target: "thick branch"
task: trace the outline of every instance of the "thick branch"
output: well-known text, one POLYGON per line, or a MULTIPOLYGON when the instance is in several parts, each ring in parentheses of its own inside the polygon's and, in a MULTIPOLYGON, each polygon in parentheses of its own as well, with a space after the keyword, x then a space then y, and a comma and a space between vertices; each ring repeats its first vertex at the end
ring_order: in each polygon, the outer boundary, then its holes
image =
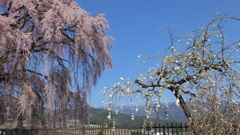
POLYGON ((196 94, 189 91, 185 91, 183 90, 181 91, 185 94, 190 94, 192 96, 196 97, 196 94))
POLYGON ((135 82, 136 83, 142 86, 142 88, 155 87, 163 87, 163 85, 159 84, 146 84, 142 83, 139 79, 136 79, 135 82))
MULTIPOLYGON (((187 106, 185 101, 184 100, 182 96, 179 92, 179 89, 177 89, 174 87, 169 86, 169 88, 167 89, 169 89, 173 92, 174 90, 174 95, 178 100, 179 98, 180 104, 183 110, 186 117, 187 117, 188 121, 191 119, 191 115, 189 110, 187 106)), ((136 83, 142 86, 142 88, 153 87, 161 87, 164 85, 158 84, 145 84, 140 81, 141 80, 136 79, 135 82, 136 83)), ((177 82, 173 83, 176 84, 180 84, 185 83, 185 82, 190 80, 192 78, 189 76, 186 78, 182 79, 177 82)), ((196 96, 195 94, 188 91, 183 91, 183 93, 187 94, 191 94, 192 96, 196 96)))
POLYGON ((46 79, 47 79, 47 76, 44 75, 38 72, 31 70, 27 69, 23 69, 23 71, 26 71, 43 77, 46 79))

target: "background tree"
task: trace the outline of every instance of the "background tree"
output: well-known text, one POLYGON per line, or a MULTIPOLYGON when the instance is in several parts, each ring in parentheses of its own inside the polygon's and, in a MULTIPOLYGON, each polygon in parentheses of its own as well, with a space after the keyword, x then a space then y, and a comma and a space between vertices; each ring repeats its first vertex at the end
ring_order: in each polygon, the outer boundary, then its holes
POLYGON ((240 74, 239 70, 240 62, 239 55, 240 43, 239 39, 234 40, 238 33, 233 30, 229 30, 226 23, 234 24, 238 24, 240 20, 238 18, 225 16, 216 15, 210 23, 198 30, 178 36, 174 36, 174 30, 172 31, 168 26, 167 28, 170 40, 170 46, 163 52, 167 56, 158 55, 150 56, 142 55, 142 62, 144 62, 156 60, 157 67, 149 67, 148 72, 139 76, 133 83, 128 79, 120 78, 121 82, 117 83, 113 86, 104 88, 102 92, 106 94, 108 103, 107 107, 111 110, 118 98, 125 98, 124 103, 131 101, 132 109, 134 106, 134 101, 144 102, 146 103, 145 108, 147 118, 153 113, 157 112, 162 107, 166 105, 163 104, 164 98, 164 91, 170 91, 176 99, 176 104, 181 106, 193 130, 191 131, 203 134, 230 134, 234 133, 233 126, 239 124, 239 116, 240 112, 238 104, 240 96, 240 74))
POLYGON ((75 2, 72 0, 0 0, 0 91, 1 105, 5 106, 0 110, 7 110, 3 117, 10 118, 22 120, 20 117, 24 117, 24 119, 32 119, 32 122, 40 121, 44 127, 48 121, 55 120, 59 123, 66 122, 70 110, 74 110, 75 118, 83 119, 76 116, 82 114, 86 117, 88 108, 86 98, 90 91, 91 86, 95 85, 103 70, 112 66, 111 57, 108 51, 112 46, 111 42, 109 37, 105 35, 105 30, 109 28, 107 22, 102 14, 92 17, 75 2), (47 112, 51 114, 55 111, 58 111, 58 120, 50 115, 46 115, 47 112), (16 115, 11 115, 14 110, 16 115))

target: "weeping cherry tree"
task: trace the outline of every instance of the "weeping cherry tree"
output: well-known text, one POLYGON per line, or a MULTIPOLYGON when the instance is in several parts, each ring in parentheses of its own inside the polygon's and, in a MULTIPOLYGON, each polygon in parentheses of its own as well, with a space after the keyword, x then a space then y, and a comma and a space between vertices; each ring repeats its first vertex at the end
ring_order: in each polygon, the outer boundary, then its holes
MULTIPOLYGON (((164 100, 164 92, 169 91, 175 97, 176 105, 181 106, 193 132, 193 133, 206 134, 231 134, 236 131, 236 127, 239 126, 239 115, 240 110, 238 104, 240 97, 240 55, 239 51, 240 47, 240 37, 237 33, 238 27, 231 30, 228 24, 236 25, 239 24, 240 19, 234 17, 215 15, 211 22, 210 22, 202 28, 192 32, 178 36, 175 36, 172 28, 167 27, 170 43, 169 47, 160 53, 165 55, 156 55, 152 56, 142 55, 140 57, 142 62, 146 62, 156 60, 156 67, 149 67, 148 72, 141 74, 134 82, 128 79, 120 78, 121 81, 110 87, 106 87, 100 92, 105 93, 107 100, 106 107, 110 110, 113 110, 116 103, 124 99, 123 104, 130 101, 132 109, 137 111, 138 103, 137 101, 145 103, 146 118, 149 118, 151 114, 158 112, 162 107, 166 107, 164 100)), ((111 118, 111 111, 109 111, 109 115, 108 118, 111 118)))
POLYGON ((90 92, 90 88, 95 85, 102 72, 107 68, 112 68, 111 57, 108 50, 112 48, 111 38, 105 35, 106 30, 110 28, 102 13, 93 17, 72 0, 0 0, 0 102, 0 118, 2 123, 9 121, 18 121, 18 124, 11 123, 11 126, 23 126, 23 122, 30 122, 32 127, 41 125, 46 128, 46 124, 54 124, 54 126, 65 127, 67 120, 77 120, 84 123, 89 116, 88 111, 89 107, 87 103, 87 97, 90 92))

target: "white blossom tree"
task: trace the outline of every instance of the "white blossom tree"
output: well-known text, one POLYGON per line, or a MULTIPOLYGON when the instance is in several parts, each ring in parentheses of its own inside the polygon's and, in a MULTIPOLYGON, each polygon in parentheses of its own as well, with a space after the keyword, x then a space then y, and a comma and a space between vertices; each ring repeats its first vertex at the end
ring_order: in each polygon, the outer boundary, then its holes
POLYGON ((146 62, 156 60, 156 67, 150 67, 147 73, 141 74, 136 80, 132 82, 128 79, 120 78, 121 82, 117 83, 113 86, 104 88, 101 92, 106 94, 107 100, 107 107, 112 110, 118 98, 125 99, 124 102, 131 101, 132 110, 137 110, 138 103, 133 101, 145 102, 146 117, 148 118, 151 114, 156 112, 163 107, 164 95, 164 91, 170 91, 176 99, 176 104, 181 106, 190 124, 193 128, 193 132, 204 134, 231 134, 234 132, 233 127, 239 123, 239 116, 240 112, 238 104, 240 97, 240 56, 239 52, 240 46, 240 39, 235 39, 238 28, 233 28, 237 30, 229 30, 228 23, 233 24, 238 24, 240 20, 238 18, 225 16, 215 15, 212 21, 202 28, 187 34, 185 34, 178 36, 174 36, 174 30, 172 31, 168 26, 167 28, 170 40, 170 46, 161 54, 166 54, 165 56, 159 55, 149 56, 141 54, 142 62, 146 62))
POLYGON ((107 22, 102 14, 93 17, 72 0, 0 0, 0 86, 1 116, 7 119, 19 119, 19 126, 22 126, 22 119, 29 120, 38 124, 38 120, 44 126, 48 122, 57 121, 64 126, 66 120, 73 117, 82 120, 89 116, 86 112, 89 108, 85 99, 89 93, 92 86, 95 85, 103 70, 112 67, 111 57, 108 50, 112 48, 111 38, 104 34, 109 27, 107 22), (52 114, 54 110, 59 116, 50 115, 48 121, 43 117, 48 113, 52 114), (72 113, 68 112, 71 110, 75 112, 72 113), (77 117, 82 114, 81 118, 77 117))

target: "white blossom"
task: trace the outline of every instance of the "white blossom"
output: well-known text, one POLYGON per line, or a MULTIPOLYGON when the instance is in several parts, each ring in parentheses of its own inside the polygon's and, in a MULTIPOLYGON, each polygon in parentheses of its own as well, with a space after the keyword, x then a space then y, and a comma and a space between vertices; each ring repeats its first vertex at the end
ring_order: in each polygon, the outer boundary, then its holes
POLYGON ((134 120, 134 113, 132 113, 131 120, 134 120))
POLYGON ((106 117, 110 120, 111 120, 111 116, 110 114, 106 117))
POLYGON ((122 77, 119 78, 121 79, 119 80, 124 81, 124 78, 122 77))
POLYGON ((178 70, 179 70, 181 69, 177 66, 173 69, 178 70))
POLYGON ((180 104, 180 100, 178 98, 176 101, 176 105, 179 106, 180 104))
POLYGON ((136 107, 135 111, 138 112, 138 107, 136 107))

